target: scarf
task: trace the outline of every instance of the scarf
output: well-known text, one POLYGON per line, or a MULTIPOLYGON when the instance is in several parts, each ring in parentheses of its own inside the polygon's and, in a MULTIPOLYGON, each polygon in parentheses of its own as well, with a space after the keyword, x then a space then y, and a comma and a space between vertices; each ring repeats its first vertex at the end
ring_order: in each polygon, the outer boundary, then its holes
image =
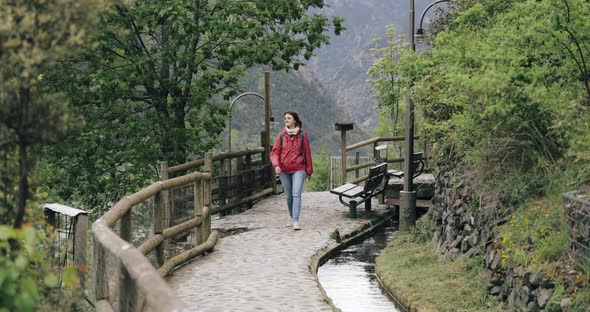
POLYGON ((288 129, 290 128, 285 127, 285 129, 288 135, 292 137, 298 134, 298 133, 300 129, 299 127, 296 127, 292 129, 288 129))

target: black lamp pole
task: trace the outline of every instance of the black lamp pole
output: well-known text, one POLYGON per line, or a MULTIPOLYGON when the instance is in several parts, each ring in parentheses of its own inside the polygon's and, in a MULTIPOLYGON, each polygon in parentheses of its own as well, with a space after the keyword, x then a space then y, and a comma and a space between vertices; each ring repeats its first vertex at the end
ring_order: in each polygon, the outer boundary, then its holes
MULTIPOLYGON (((414 108, 410 93, 412 85, 411 80, 408 84, 407 95, 406 93, 407 107, 405 133, 404 181, 403 191, 400 192, 400 206, 399 231, 408 231, 410 228, 415 226, 416 212, 416 194, 413 190, 413 173, 414 135, 414 108)), ((409 35, 409 40, 410 48, 415 51, 414 29, 415 17, 414 0, 410 0, 410 15, 409 20, 410 24, 409 35)))

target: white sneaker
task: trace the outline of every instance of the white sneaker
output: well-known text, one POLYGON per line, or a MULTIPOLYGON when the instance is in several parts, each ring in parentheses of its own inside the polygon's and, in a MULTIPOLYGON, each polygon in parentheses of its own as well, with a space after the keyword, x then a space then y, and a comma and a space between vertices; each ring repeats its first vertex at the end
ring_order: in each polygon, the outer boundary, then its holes
POLYGON ((293 224, 293 230, 301 230, 301 229, 300 225, 298 221, 295 221, 293 224))

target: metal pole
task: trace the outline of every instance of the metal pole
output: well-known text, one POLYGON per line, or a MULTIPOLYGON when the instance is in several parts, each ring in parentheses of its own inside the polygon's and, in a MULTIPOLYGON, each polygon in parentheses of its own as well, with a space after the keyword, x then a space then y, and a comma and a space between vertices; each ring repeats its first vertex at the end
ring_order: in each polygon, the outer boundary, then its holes
MULTIPOLYGON (((239 95, 230 103, 229 110, 229 120, 228 127, 229 125, 228 144, 228 151, 231 151, 231 142, 232 122, 231 124, 232 116, 232 108, 236 101, 242 97, 250 95, 258 97, 264 101, 265 101, 265 99, 262 95, 252 92, 246 92, 239 95)), ((266 106, 266 101, 265 104, 266 106)))
MULTIPOLYGON (((416 210, 416 195, 413 189, 413 161, 414 139, 414 110, 410 92, 411 92, 412 83, 410 80, 408 87, 406 96, 407 104, 405 141, 404 178, 404 185, 403 190, 400 194, 400 214, 399 231, 406 231, 415 226, 416 210)), ((410 16, 409 43, 411 48, 415 53, 414 28, 415 11, 414 8, 414 0, 410 0, 410 16)))

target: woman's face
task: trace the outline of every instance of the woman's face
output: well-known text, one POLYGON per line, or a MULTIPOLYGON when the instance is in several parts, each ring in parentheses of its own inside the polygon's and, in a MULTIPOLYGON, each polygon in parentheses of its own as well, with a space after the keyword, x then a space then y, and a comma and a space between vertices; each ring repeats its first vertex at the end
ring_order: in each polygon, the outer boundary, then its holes
POLYGON ((296 123, 295 124, 295 120, 293 116, 289 114, 285 114, 284 117, 284 122, 286 127, 289 128, 294 128, 296 123))

